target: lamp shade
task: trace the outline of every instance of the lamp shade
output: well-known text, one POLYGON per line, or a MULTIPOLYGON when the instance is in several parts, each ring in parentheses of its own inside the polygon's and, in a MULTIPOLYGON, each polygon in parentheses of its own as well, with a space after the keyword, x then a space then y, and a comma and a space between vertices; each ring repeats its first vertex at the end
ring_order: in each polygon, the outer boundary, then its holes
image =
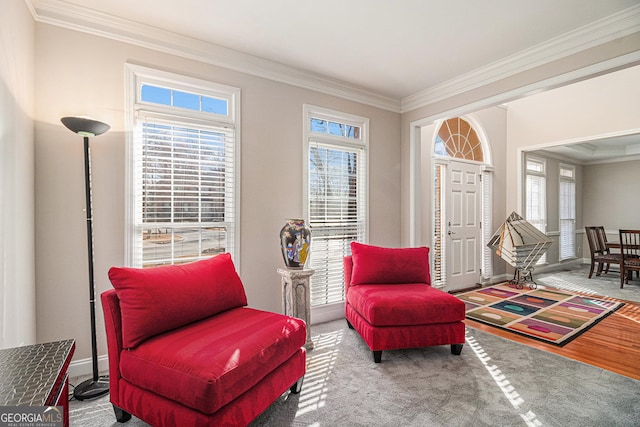
POLYGON ((60 120, 68 129, 82 136, 95 136, 100 135, 106 132, 110 129, 109 125, 99 121, 86 117, 65 117, 60 120))

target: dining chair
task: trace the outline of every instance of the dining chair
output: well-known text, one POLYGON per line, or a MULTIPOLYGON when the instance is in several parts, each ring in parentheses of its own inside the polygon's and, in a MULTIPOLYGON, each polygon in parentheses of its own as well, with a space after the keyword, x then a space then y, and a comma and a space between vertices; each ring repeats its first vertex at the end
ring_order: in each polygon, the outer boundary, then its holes
POLYGON ((622 262, 620 268, 621 289, 632 277, 633 270, 637 272, 636 275, 640 274, 640 230, 621 230, 619 232, 622 258, 622 262))
POLYGON ((600 276, 603 270, 607 274, 609 271, 610 264, 615 264, 620 265, 622 261, 622 257, 620 253, 611 253, 607 243, 607 239, 605 230, 603 226, 586 226, 585 229, 590 250, 591 260, 591 265, 588 278, 591 278, 597 264, 597 271, 596 276, 600 276))

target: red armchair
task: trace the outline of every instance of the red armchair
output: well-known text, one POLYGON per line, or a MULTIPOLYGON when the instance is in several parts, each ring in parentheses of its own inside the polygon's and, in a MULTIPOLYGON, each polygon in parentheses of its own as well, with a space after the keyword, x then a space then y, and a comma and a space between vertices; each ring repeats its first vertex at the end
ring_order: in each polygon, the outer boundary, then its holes
POLYGON ((289 389, 294 393, 300 392, 306 365, 306 327, 304 321, 284 315, 248 308, 244 288, 227 253, 209 259, 188 264, 144 269, 112 268, 108 275, 115 289, 104 292, 101 296, 104 310, 109 359, 110 397, 118 422, 130 420, 132 414, 154 426, 235 426, 248 424, 289 389))
POLYGON ((430 277, 428 256, 430 248, 384 248, 352 242, 351 246, 352 256, 344 257, 345 303, 345 315, 349 327, 356 330, 372 351, 375 363, 380 363, 383 350, 414 348, 439 345, 451 345, 451 352, 455 355, 460 355, 465 339, 465 304, 453 295, 430 286, 430 277))

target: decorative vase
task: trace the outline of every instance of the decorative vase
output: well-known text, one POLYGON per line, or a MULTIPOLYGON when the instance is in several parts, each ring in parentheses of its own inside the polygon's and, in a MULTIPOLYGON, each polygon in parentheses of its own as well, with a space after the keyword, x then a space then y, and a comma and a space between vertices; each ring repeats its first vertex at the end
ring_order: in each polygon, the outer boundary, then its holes
POLYGON ((287 223, 282 228, 280 232, 281 249, 286 267, 290 269, 303 269, 310 254, 311 234, 303 219, 287 219, 287 223))

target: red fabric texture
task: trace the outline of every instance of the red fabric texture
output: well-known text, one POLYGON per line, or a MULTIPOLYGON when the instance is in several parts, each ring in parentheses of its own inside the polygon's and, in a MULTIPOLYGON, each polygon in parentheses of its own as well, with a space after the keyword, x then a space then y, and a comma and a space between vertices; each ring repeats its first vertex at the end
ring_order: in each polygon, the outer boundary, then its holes
POLYGON ((351 284, 351 280, 353 267, 353 261, 352 256, 345 256, 343 259, 343 265, 344 283, 345 295, 347 295, 351 284))
POLYGON ((119 394, 120 374, 119 375, 120 355, 122 351, 122 330, 121 315, 118 297, 114 288, 101 293, 101 298, 105 323, 109 366, 110 398, 112 403, 117 406, 121 406, 118 399, 119 394))
POLYGON ((380 284, 378 285, 366 285, 352 286, 348 293, 348 303, 365 319, 373 326, 395 326, 439 324, 461 321, 465 318, 465 304, 459 299, 448 293, 424 284, 402 284, 388 285, 380 284))
POLYGON ((406 326, 392 326, 382 327, 374 326, 367 322, 351 305, 347 304, 345 310, 346 317, 367 345, 373 351, 402 349, 409 348, 417 348, 440 345, 457 344, 465 344, 465 325, 462 321, 446 323, 406 326))
POLYGON ((345 307, 345 317, 363 339, 372 351, 390 350, 452 344, 463 344, 465 340, 465 304, 454 296, 430 286, 428 248, 389 249, 373 247, 352 242, 352 256, 346 256, 343 261, 344 269, 346 302, 345 307), (386 284, 383 279, 390 279, 386 284))
POLYGON ((140 388, 178 402, 206 414, 212 414, 259 383, 264 377, 284 363, 306 343, 306 328, 303 320, 279 314, 248 308, 236 308, 158 336, 151 338, 134 348, 121 354, 120 370, 122 378, 140 388))
MULTIPOLYGON (((208 415, 185 406, 177 401, 167 399, 159 395, 139 388, 123 379, 119 380, 119 406, 152 426, 161 427, 180 427, 184 426, 197 427, 234 427, 247 425, 265 410, 305 374, 306 354, 305 350, 302 346, 280 366, 266 375, 263 380, 212 415, 208 415)), ((115 396, 110 396, 113 403, 115 396)))
POLYGON ((243 285, 235 269, 230 254, 221 254, 211 258, 191 263, 143 269, 112 267, 109 271, 109 277, 118 295, 122 319, 122 339, 124 348, 133 348, 149 337, 180 327, 230 309, 247 305, 247 300, 243 285))
POLYGON ((413 248, 386 248, 364 244, 356 242, 351 242, 351 248, 353 267, 350 285, 371 284, 388 284, 421 283, 430 284, 429 257, 429 248, 425 247, 413 248))

